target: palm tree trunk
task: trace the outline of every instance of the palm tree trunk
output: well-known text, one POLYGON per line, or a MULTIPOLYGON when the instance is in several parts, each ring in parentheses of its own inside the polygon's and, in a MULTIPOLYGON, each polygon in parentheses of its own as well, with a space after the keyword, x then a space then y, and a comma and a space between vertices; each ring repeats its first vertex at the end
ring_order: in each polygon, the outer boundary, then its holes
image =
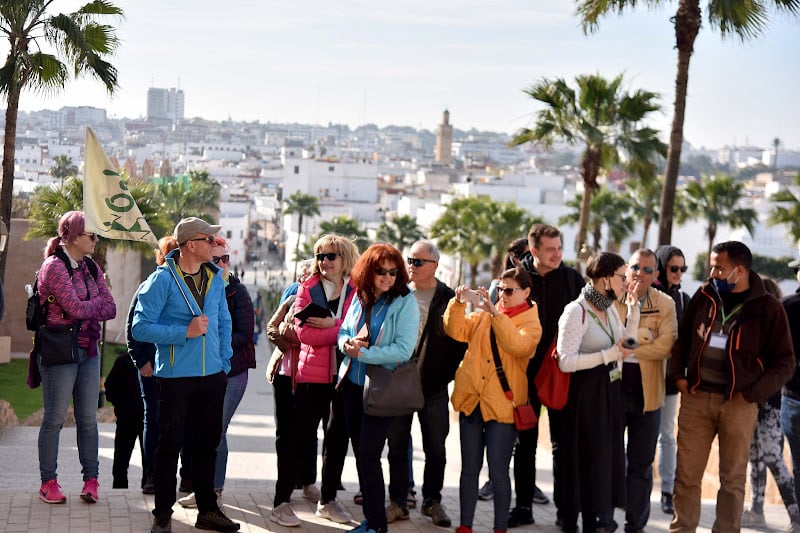
POLYGON ((674 112, 665 172, 664 187, 661 201, 660 212, 658 244, 670 244, 674 213, 674 205, 676 188, 681 156, 688 81, 689 66, 695 40, 699 31, 702 17, 699 0, 680 0, 678 10, 674 19, 678 60, 675 90, 674 112))
POLYGON ((706 265, 706 274, 711 273, 709 272, 710 266, 710 255, 713 247, 713 243, 716 237, 717 229, 715 224, 710 223, 707 231, 708 237, 708 243, 706 265))
POLYGON ((652 220, 650 217, 645 217, 643 221, 643 235, 641 244, 640 248, 647 248, 647 242, 649 230, 652 220))
POLYGON ((477 288, 478 268, 478 263, 471 263, 470 266, 471 285, 473 289, 477 288))
MULTIPOLYGON (((2 183, 0 183, 0 216, 5 223, 10 234, 11 230, 11 220, 15 159, 15 144, 19 102, 21 87, 13 83, 8 95, 5 119, 5 130, 4 149, 2 161, 2 183)), ((0 258, 0 280, 4 280, 4 275, 8 253, 1 253, 0 258)))
POLYGON ((576 241, 576 252, 579 259, 581 258, 582 252, 587 243, 587 234, 590 206, 593 193, 593 189, 585 185, 585 188, 581 205, 579 219, 577 240, 576 241))

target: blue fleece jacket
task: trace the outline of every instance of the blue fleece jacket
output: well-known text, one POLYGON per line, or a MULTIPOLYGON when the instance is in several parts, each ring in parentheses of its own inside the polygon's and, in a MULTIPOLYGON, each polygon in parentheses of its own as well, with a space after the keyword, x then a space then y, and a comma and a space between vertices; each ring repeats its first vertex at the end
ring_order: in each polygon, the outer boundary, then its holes
POLYGON ((202 265, 209 279, 204 297, 204 305, 202 311, 189 289, 175 260, 180 252, 176 249, 168 254, 164 265, 158 267, 140 287, 131 330, 133 336, 137 341, 156 343, 155 376, 162 378, 196 377, 216 374, 221 371, 227 374, 230 370, 232 322, 226 300, 224 284, 220 269, 211 262, 202 265), (193 317, 205 314, 209 320, 206 334, 190 339, 186 337, 187 328, 193 317))

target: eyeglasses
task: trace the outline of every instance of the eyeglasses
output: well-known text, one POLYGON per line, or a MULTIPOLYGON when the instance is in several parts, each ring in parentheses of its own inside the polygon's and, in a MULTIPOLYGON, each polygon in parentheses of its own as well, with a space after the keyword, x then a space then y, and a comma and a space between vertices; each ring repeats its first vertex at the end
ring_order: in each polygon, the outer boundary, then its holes
POLYGON ((407 257, 407 260, 408 264, 418 268, 423 266, 426 263, 435 263, 438 261, 433 260, 418 258, 407 257))
POLYGON ((320 253, 316 254, 316 257, 317 261, 321 263, 324 259, 328 259, 330 261, 335 261, 336 257, 341 254, 339 254, 334 252, 331 252, 327 253, 320 253))
POLYGON ((190 241, 204 241, 211 245, 215 244, 215 238, 213 235, 209 235, 211 236, 206 237, 191 239, 188 240, 190 241))
POLYGON ((221 262, 227 264, 229 261, 229 256, 230 255, 227 254, 220 256, 214 256, 213 255, 212 260, 214 264, 218 264, 221 262))
POLYGON ((627 278, 625 274, 616 274, 615 272, 614 276, 616 276, 620 277, 621 281, 624 282, 625 282, 627 278))
POLYGON ((635 265, 630 265, 629 268, 634 272, 639 272, 640 270, 644 271, 645 274, 652 274, 655 270, 651 267, 642 267, 637 264, 633 264, 635 265))
POLYGON ((506 296, 509 297, 513 296, 515 290, 524 290, 524 288, 518 287, 499 287, 498 285, 497 289, 498 293, 502 293, 506 296))
POLYGON ((392 277, 396 277, 399 271, 399 269, 397 268, 393 268, 387 269, 380 267, 379 267, 375 269, 375 273, 379 276, 383 276, 387 274, 391 276, 392 277))
POLYGON ((687 272, 688 267, 684 265, 685 266, 678 266, 674 265, 669 267, 670 272, 672 273, 676 273, 679 271, 683 273, 687 272))
POLYGON ((89 232, 85 232, 85 233, 78 234, 81 236, 85 236, 89 237, 89 239, 93 241, 97 241, 99 237, 98 236, 97 234, 89 232))

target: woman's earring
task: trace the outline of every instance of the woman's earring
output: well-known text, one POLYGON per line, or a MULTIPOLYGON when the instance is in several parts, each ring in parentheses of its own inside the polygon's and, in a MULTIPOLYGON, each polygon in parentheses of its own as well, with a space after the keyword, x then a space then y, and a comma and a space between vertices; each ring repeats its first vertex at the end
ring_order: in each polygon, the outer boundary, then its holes
POLYGON ((607 281, 604 286, 604 290, 607 291, 611 290, 610 289, 610 285, 607 281))

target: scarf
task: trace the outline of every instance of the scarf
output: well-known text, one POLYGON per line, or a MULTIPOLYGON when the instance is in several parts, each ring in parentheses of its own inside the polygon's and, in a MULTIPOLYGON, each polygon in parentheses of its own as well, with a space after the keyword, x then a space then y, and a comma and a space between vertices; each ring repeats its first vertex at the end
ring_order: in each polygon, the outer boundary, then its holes
POLYGON ((612 305, 613 301, 611 298, 598 292, 591 283, 587 283, 585 287, 583 288, 582 293, 586 300, 599 310, 604 311, 612 305))
POLYGON ((515 307, 506 309, 502 304, 502 302, 498 303, 497 309, 511 318, 529 309, 531 306, 527 301, 515 307))

